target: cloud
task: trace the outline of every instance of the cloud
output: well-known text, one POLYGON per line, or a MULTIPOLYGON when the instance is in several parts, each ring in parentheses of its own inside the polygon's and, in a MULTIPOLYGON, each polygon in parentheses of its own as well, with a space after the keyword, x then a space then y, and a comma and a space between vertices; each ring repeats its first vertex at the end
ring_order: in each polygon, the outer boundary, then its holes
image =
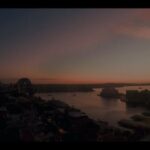
POLYGON ((142 21, 149 21, 150 19, 150 9, 137 9, 136 11, 135 9, 134 16, 135 17, 138 19, 142 21))
POLYGON ((129 36, 129 37, 142 38, 146 39, 150 39, 150 27, 139 27, 132 25, 134 26, 123 26, 118 28, 117 33, 129 36))
POLYGON ((124 20, 118 24, 118 25, 115 29, 116 34, 120 34, 125 35, 130 37, 146 39, 150 39, 150 10, 148 9, 135 9, 137 10, 133 10, 129 13, 131 14, 128 18, 124 18, 124 20))

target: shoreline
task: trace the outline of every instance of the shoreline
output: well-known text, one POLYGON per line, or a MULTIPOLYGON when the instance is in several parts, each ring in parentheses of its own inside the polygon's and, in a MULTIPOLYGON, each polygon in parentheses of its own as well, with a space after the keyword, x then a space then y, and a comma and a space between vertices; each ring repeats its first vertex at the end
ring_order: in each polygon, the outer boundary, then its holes
POLYGON ((92 141, 101 142, 106 141, 110 142, 115 141, 139 141, 141 137, 135 137, 138 133, 127 128, 123 128, 110 125, 107 121, 100 120, 96 120, 91 118, 85 113, 79 109, 71 106, 65 102, 58 99, 53 98, 49 100, 39 97, 35 96, 36 93, 39 93, 38 90, 42 93, 41 91, 52 91, 50 92, 45 92, 50 94, 55 91, 55 93, 60 92, 71 92, 75 93, 71 96, 76 96, 75 92, 89 92, 93 91, 91 85, 68 85, 51 85, 51 87, 48 85, 44 87, 40 85, 37 90, 32 84, 30 80, 26 78, 21 78, 15 86, 5 87, 2 88, 3 91, 0 94, 0 141, 9 142, 7 141, 24 142, 53 142, 76 141, 92 141))
POLYGON ((55 100, 45 101, 44 99, 33 96, 32 97, 20 96, 16 97, 8 94, 1 96, 6 101, 2 104, 1 102, 0 113, 3 113, 3 122, 4 126, 1 126, 0 131, 0 140, 6 142, 10 141, 14 141, 21 142, 19 141, 28 142, 49 142, 53 141, 55 142, 62 141, 60 142, 67 141, 98 141, 96 142, 105 141, 128 141, 132 140, 131 136, 133 136, 131 132, 125 129, 121 129, 110 126, 107 122, 103 121, 96 121, 90 118, 84 113, 81 110, 71 107, 67 104, 59 100, 55 100))

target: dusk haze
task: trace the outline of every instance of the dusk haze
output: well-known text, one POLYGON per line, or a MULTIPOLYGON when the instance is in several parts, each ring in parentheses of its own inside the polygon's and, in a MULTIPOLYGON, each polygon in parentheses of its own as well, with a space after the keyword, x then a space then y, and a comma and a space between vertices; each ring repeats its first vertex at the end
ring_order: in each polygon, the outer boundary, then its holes
POLYGON ((149 58, 150 54, 150 47, 149 43, 150 37, 150 9, 0 9, 0 18, 1 22, 0 27, 0 78, 3 81, 10 81, 12 82, 23 76, 31 78, 36 83, 113 83, 119 82, 124 83, 128 82, 141 83, 150 82, 150 72, 149 68, 150 60, 149 58))
POLYGON ((135 142, 150 141, 150 9, 109 9, 99 9, 59 8, 55 9, 49 8, 26 8, 6 9, 0 9, 0 142, 49 142, 100 142, 135 142))

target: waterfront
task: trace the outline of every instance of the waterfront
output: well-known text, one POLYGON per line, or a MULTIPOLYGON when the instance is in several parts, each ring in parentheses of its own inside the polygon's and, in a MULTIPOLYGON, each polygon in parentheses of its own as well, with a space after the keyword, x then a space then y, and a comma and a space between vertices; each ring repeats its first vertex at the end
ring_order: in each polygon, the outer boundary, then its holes
MULTIPOLYGON (((100 93, 101 89, 94 89, 94 91, 92 92, 64 92, 54 93, 56 92, 50 93, 39 93, 35 95, 38 96, 39 96, 46 100, 51 100, 49 99, 55 98, 60 100, 70 105, 80 109, 84 112, 91 118, 97 120, 103 120, 109 122, 109 124, 114 125, 118 125, 118 121, 122 119, 126 119, 136 114, 140 114, 146 110, 143 108, 135 108, 127 107, 125 102, 120 101, 120 99, 115 99, 107 100, 109 99, 104 99, 96 95, 100 93)), ((133 90, 131 89, 139 90, 150 89, 150 86, 124 86, 126 87, 121 87, 117 88, 119 92, 124 93, 127 91, 125 90, 133 90)))

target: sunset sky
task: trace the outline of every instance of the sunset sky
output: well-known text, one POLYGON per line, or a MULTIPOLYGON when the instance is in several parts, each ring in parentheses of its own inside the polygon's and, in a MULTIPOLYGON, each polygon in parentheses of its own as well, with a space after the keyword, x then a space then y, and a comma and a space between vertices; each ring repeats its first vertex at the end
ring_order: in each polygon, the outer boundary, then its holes
POLYGON ((21 77, 26 77, 31 78, 33 82, 38 83, 88 83, 123 82, 150 82, 150 9, 1 9, 0 12, 0 81, 12 81, 21 77))

